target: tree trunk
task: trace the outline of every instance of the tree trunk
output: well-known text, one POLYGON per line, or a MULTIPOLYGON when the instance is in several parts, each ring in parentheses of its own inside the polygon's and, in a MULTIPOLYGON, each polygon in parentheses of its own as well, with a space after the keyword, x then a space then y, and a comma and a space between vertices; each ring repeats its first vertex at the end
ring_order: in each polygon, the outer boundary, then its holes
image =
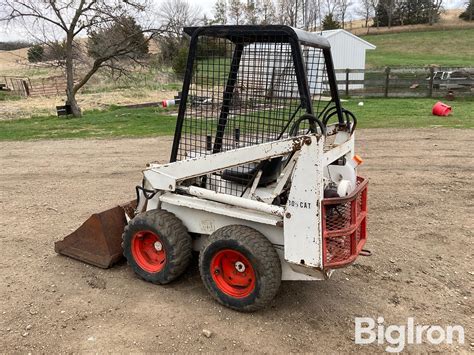
POLYGON ((81 117, 82 113, 80 108, 77 103, 75 95, 74 86, 74 74, 73 51, 73 37, 72 33, 68 33, 66 37, 66 84, 67 104, 71 105, 71 110, 73 117, 81 117))
POLYGON ((388 14, 388 28, 390 29, 392 27, 392 23, 394 8, 395 4, 394 0, 390 0, 388 14))

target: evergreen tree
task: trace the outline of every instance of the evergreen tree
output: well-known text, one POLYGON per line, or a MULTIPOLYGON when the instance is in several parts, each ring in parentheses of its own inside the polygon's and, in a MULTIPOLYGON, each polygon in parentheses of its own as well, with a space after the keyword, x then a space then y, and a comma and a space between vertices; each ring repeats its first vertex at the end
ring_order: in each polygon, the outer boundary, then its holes
POLYGON ((44 53, 44 49, 40 44, 36 44, 28 49, 27 56, 29 62, 34 63, 43 61, 44 53))
POLYGON ((335 19, 332 13, 328 13, 324 18, 322 24, 322 28, 323 30, 327 30, 340 29, 341 27, 340 23, 335 19))
POLYGON ((149 49, 149 45, 146 39, 141 26, 137 23, 135 19, 131 17, 123 17, 110 25, 101 29, 101 30, 89 33, 88 44, 88 54, 93 58, 107 57, 109 51, 111 53, 115 53, 117 48, 123 47, 128 49, 126 57, 137 58, 144 58, 148 53, 149 49))
POLYGON ((459 19, 460 18, 466 21, 474 21, 474 0, 470 0, 467 4, 466 10, 459 15, 459 19))

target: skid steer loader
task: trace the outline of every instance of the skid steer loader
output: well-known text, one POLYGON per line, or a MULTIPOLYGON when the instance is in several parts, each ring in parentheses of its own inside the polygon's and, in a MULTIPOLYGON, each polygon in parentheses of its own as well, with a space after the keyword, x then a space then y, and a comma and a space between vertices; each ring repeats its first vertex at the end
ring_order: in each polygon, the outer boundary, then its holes
POLYGON ((124 255, 134 272, 147 281, 159 284, 169 283, 181 275, 190 263, 192 250, 199 251, 199 267, 203 283, 211 295, 222 304, 238 311, 252 311, 267 305, 276 294, 282 280, 327 280, 334 270, 352 263, 361 252, 366 241, 367 199, 367 180, 357 175, 357 167, 361 160, 354 152, 354 133, 357 118, 341 107, 329 44, 322 36, 285 26, 268 26, 216 26, 184 28, 190 38, 190 45, 170 161, 166 164, 150 163, 144 171, 142 184, 136 187, 137 198, 134 202, 94 215, 72 234, 56 244, 56 252, 102 267, 109 267, 124 255))

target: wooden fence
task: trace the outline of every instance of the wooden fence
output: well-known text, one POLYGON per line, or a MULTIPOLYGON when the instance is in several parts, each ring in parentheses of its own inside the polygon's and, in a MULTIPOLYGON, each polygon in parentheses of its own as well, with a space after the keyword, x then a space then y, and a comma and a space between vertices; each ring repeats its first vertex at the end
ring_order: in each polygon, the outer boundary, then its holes
POLYGON ((61 76, 37 79, 32 80, 28 77, 8 76, 0 77, 0 90, 7 90, 18 96, 26 98, 27 97, 50 96, 65 95, 66 91, 66 82, 65 78, 61 76))
MULTIPOLYGON (((342 96, 365 97, 439 97, 447 95, 450 91, 456 96, 474 96, 474 68, 444 68, 440 69, 426 68, 387 68, 383 69, 336 69, 336 75, 338 87, 342 96), (459 71, 469 73, 466 78, 461 78, 442 79, 438 78, 440 72, 452 72, 459 71)), ((66 90, 66 82, 65 77, 61 76, 30 80, 29 78, 11 76, 0 78, 0 88, 12 91, 19 96, 26 97, 49 96, 65 96, 66 90)))
POLYGON ((42 96, 53 96, 60 95, 64 96, 66 93, 66 81, 65 77, 59 76, 54 77, 44 78, 34 80, 32 84, 31 95, 29 95, 33 97, 42 96))
POLYGON ((0 80, 0 85, 2 90, 7 90, 18 96, 27 97, 31 95, 31 82, 29 78, 22 77, 16 76, 3 76, 0 80))
POLYGON ((444 69, 422 68, 387 68, 383 69, 340 69, 336 70, 336 75, 339 90, 342 96, 379 97, 440 97, 446 95, 450 91, 457 96, 474 96, 474 68, 448 68, 444 69), (441 71, 447 72, 462 71, 470 74, 463 78, 458 78, 439 79, 436 73, 441 71))

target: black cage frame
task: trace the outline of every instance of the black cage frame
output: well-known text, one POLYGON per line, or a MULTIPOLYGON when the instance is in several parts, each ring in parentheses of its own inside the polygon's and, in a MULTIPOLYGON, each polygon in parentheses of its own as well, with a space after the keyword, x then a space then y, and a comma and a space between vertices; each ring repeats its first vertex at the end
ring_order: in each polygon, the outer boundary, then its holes
POLYGON ((231 69, 228 76, 218 120, 216 136, 212 148, 212 153, 220 152, 222 147, 222 140, 229 113, 229 107, 234 95, 233 90, 236 80, 241 58, 243 46, 252 43, 269 43, 277 41, 290 44, 294 68, 297 81, 301 107, 308 115, 322 114, 314 112, 308 80, 303 58, 302 45, 321 49, 324 56, 327 80, 330 90, 331 100, 334 105, 331 110, 337 117, 340 129, 347 127, 347 123, 344 119, 344 113, 340 103, 333 63, 329 42, 320 35, 283 25, 252 26, 248 25, 242 26, 220 26, 187 27, 183 31, 191 37, 177 121, 170 159, 171 163, 177 160, 184 119, 189 99, 189 94, 198 47, 199 38, 205 36, 215 38, 220 38, 228 40, 236 45, 232 56, 231 69))

